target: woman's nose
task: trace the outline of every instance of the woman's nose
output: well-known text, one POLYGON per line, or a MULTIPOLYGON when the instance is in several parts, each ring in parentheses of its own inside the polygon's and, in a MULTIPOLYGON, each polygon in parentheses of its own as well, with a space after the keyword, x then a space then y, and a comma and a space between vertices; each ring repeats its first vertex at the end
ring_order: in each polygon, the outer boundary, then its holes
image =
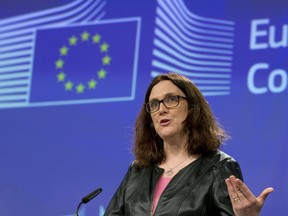
POLYGON ((167 112, 168 108, 165 106, 163 102, 162 101, 159 105, 159 113, 167 112))

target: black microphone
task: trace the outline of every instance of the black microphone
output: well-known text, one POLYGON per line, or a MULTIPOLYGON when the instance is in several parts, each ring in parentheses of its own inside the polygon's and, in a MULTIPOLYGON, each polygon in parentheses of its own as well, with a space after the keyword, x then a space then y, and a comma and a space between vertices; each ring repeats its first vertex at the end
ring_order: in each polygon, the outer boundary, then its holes
POLYGON ((86 196, 82 198, 82 203, 86 204, 87 203, 90 201, 102 192, 102 188, 99 188, 97 189, 86 196))
POLYGON ((99 188, 89 194, 87 196, 83 197, 76 210, 75 216, 78 216, 78 214, 80 207, 82 203, 86 204, 87 203, 90 201, 102 192, 102 188, 99 188))

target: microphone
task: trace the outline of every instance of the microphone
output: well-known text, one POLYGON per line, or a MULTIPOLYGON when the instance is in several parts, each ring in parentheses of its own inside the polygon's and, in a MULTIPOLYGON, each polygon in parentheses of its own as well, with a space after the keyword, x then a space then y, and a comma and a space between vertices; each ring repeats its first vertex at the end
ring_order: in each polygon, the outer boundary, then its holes
POLYGON ((97 189, 86 196, 82 198, 82 203, 86 204, 87 203, 90 201, 102 192, 102 188, 99 188, 97 189))
POLYGON ((75 216, 78 216, 78 214, 80 207, 82 204, 83 203, 85 204, 92 200, 94 198, 102 192, 102 188, 99 188, 89 194, 87 196, 83 197, 76 210, 75 216))

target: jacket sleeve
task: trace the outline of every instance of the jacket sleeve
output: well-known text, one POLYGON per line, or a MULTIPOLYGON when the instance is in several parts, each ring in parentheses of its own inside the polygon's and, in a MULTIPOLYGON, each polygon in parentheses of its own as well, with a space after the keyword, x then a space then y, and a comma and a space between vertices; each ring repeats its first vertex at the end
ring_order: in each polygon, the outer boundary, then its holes
POLYGON ((105 212, 104 216, 116 216, 129 215, 124 211, 125 197, 125 193, 127 185, 127 184, 130 174, 132 167, 132 165, 131 165, 128 170, 122 181, 120 185, 116 191, 109 204, 105 212))
POLYGON ((225 181, 225 179, 232 175, 233 175, 238 178, 239 178, 243 181, 242 173, 239 164, 232 158, 226 158, 221 164, 219 167, 214 167, 214 171, 216 175, 215 180, 213 184, 212 193, 213 194, 212 199, 213 206, 212 211, 213 211, 211 215, 216 216, 234 216, 234 214, 231 201, 229 196, 227 187, 225 181))

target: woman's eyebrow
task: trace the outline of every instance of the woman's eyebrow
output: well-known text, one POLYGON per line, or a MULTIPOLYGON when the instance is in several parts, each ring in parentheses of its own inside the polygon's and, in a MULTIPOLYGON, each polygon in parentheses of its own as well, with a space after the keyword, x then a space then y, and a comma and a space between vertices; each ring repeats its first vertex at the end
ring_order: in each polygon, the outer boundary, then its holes
POLYGON ((179 95, 177 93, 173 93, 169 92, 171 93, 166 93, 163 97, 162 99, 155 98, 155 97, 150 99, 149 101, 156 100, 161 100, 167 97, 168 96, 175 95, 179 95))

